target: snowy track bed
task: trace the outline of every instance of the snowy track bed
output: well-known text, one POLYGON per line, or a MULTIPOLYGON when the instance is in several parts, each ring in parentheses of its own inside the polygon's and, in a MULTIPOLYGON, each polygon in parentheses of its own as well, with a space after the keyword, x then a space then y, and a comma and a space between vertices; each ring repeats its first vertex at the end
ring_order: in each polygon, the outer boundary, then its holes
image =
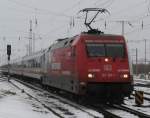
POLYGON ((125 105, 124 106, 129 108, 140 112, 145 114, 149 115, 150 118, 150 111, 149 113, 150 109, 150 101, 147 101, 145 100, 143 105, 141 106, 137 106, 135 103, 134 99, 130 100, 125 100, 125 105))
POLYGON ((133 95, 132 98, 133 99, 127 100, 129 99, 125 99, 124 103, 125 101, 125 106, 130 108, 144 113, 145 114, 150 115, 150 88, 149 83, 150 85, 150 80, 145 80, 135 79, 135 84, 137 85, 133 88, 138 91, 143 91, 144 95, 144 104, 140 106, 138 106, 135 104, 135 100, 133 95))
POLYGON ((150 89, 150 80, 137 79, 134 79, 134 86, 137 87, 145 87, 150 89))
POLYGON ((0 79, 0 118, 58 118, 51 112, 45 108, 38 102, 33 99, 27 95, 23 93, 18 89, 15 87, 10 83, 8 81, 1 78, 0 79))
POLYGON ((129 113, 134 114, 134 116, 137 116, 141 118, 150 118, 150 114, 149 116, 148 114, 143 112, 144 111, 137 109, 132 108, 134 107, 130 107, 126 105, 113 105, 114 108, 119 108, 117 109, 123 110, 129 113))
POLYGON ((107 118, 139 118, 138 115, 135 115, 132 113, 123 109, 119 108, 109 105, 91 105, 93 108, 94 109, 98 110, 102 112, 103 112, 103 113, 106 117, 107 118))
POLYGON ((150 112, 149 114, 150 108, 150 101, 145 100, 143 105, 141 107, 137 107, 135 104, 134 99, 127 99, 125 100, 125 104, 124 106, 130 108, 127 110, 119 107, 124 107, 122 106, 117 107, 98 104, 94 106, 89 107, 81 105, 80 105, 58 95, 49 92, 43 89, 27 83, 22 83, 22 81, 16 81, 15 79, 11 79, 9 83, 6 78, 0 78, 0 117, 5 118, 27 118, 25 117, 32 118, 103 118, 104 116, 107 118, 135 118, 142 117, 149 118, 150 116, 150 112), (6 108, 9 107, 9 109, 6 108))
POLYGON ((27 95, 31 97, 37 101, 37 102, 41 103, 41 105, 49 110, 55 114, 53 115, 59 116, 57 117, 67 118, 71 118, 69 117, 74 118, 82 117, 95 118, 103 118, 103 116, 102 114, 95 111, 91 109, 86 108, 82 106, 76 104, 64 99, 47 92, 48 91, 45 91, 39 88, 37 88, 33 86, 31 87, 24 85, 21 83, 14 80, 11 80, 11 83, 18 88, 22 90, 23 89, 27 95))
MULTIPOLYGON (((55 104, 55 106, 58 106, 58 102, 58 101, 60 101, 59 105, 61 106, 58 107, 61 107, 64 109, 68 109, 68 106, 69 105, 71 107, 75 107, 75 109, 79 110, 81 110, 81 111, 86 113, 91 117, 95 117, 95 118, 102 117, 102 114, 101 116, 97 115, 97 117, 94 113, 94 116, 93 113, 89 112, 88 107, 85 108, 84 106, 81 106, 77 104, 73 103, 72 102, 60 97, 55 95, 54 93, 54 95, 50 93, 47 93, 46 90, 44 94, 42 93, 43 94, 39 93, 41 94, 38 93, 38 98, 40 94, 40 98, 42 96, 49 96, 49 98, 53 98, 50 100, 48 99, 44 102, 48 103, 47 102, 51 104, 54 104, 55 103, 55 104), (63 106, 67 106, 67 108, 63 107, 62 107, 63 106), (55 100, 55 101, 54 101, 51 100, 53 99, 55 100), (57 101, 57 103, 56 103, 54 102, 56 101, 57 101), (64 105, 61 105, 62 103, 64 105)), ((102 113, 103 115, 107 117, 118 118, 123 118, 121 117, 126 118, 130 117, 134 118, 138 118, 138 116, 135 112, 136 115, 135 115, 132 113, 128 111, 125 111, 123 108, 123 110, 119 108, 111 107, 108 108, 108 106, 106 107, 103 106, 102 108, 101 105, 99 107, 95 106, 92 108, 90 109, 93 109, 98 112, 102 113)), ((13 80, 12 81, 12 82, 20 86, 22 87, 20 88, 24 88, 22 86, 26 85, 24 86, 28 86, 30 88, 34 88, 34 90, 43 92, 43 89, 38 88, 29 84, 25 82, 25 83, 21 81, 20 80, 19 83, 13 80), (21 82, 22 84, 20 85, 19 85, 20 83, 21 82), (21 85, 23 84, 24 84, 25 85, 21 85)), ((69 113, 70 115, 76 112, 75 110, 73 112, 69 113)), ((73 109, 74 108, 69 108, 69 109, 73 109)), ((53 107, 52 105, 51 109, 53 107)), ((60 112, 61 111, 57 112, 60 113, 60 112)), ((65 116, 64 116, 62 117, 67 117, 65 116)), ((47 97, 43 97, 45 98, 47 97)), ((62 112, 61 114, 63 114, 62 112)))
POLYGON ((147 80, 135 79, 135 84, 134 89, 138 91, 143 91, 144 95, 144 99, 148 101, 150 101, 150 80, 147 80))

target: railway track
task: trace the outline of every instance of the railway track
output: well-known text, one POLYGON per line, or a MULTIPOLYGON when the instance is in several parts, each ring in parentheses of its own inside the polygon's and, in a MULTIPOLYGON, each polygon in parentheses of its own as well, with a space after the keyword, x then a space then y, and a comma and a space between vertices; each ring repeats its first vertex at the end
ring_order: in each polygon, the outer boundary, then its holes
POLYGON ((129 112, 116 108, 109 105, 105 105, 107 104, 103 105, 91 105, 89 106, 96 110, 102 113, 104 113, 102 114, 106 117, 104 118, 130 118, 128 117, 134 118, 138 118, 138 116, 136 116, 133 114, 129 112))
MULTIPOLYGON (((102 113, 104 117, 109 118, 126 118, 130 117, 135 118, 141 117, 139 118, 150 118, 150 115, 145 114, 136 110, 129 108, 125 106, 115 105, 112 106, 108 105, 90 105, 90 107, 79 105, 76 104, 71 101, 67 101, 69 100, 65 98, 60 97, 62 96, 56 96, 58 95, 47 92, 41 88, 40 89, 38 85, 38 87, 29 83, 24 82, 17 79, 9 81, 15 86, 22 91, 23 91, 23 88, 17 85, 16 81, 21 84, 23 85, 36 91, 42 92, 44 91, 44 94, 46 97, 53 98, 60 101, 61 103, 66 104, 87 114, 88 114, 89 117, 96 118, 100 118, 103 116, 96 115, 91 112, 89 112, 90 110, 91 109, 100 113, 101 115, 102 113), (87 109, 88 107, 89 109, 89 110, 87 109)), ((42 104, 43 106, 52 112, 57 116, 61 118, 64 117, 70 117, 68 116, 60 115, 59 112, 58 112, 51 107, 45 103, 41 102, 41 100, 25 91, 26 94, 42 104)), ((74 114, 70 112, 67 113, 72 115, 74 114)), ((47 102, 49 103, 48 99, 47 102)), ((42 93, 41 96, 43 96, 42 93)), ((62 109, 61 107, 60 109, 62 109)))
POLYGON ((134 109, 129 108, 129 107, 122 105, 112 105, 106 104, 104 105, 92 105, 88 106, 93 108, 91 109, 93 109, 102 113, 103 113, 103 115, 107 118, 131 118, 129 117, 134 118, 150 118, 150 115, 144 113, 134 109))
POLYGON ((144 80, 136 80, 135 78, 135 82, 134 86, 137 86, 150 88, 150 81, 144 80))
POLYGON ((37 102, 41 103, 42 106, 45 106, 43 107, 50 111, 55 115, 59 117, 60 118, 64 118, 52 109, 46 105, 41 102, 40 100, 28 93, 29 92, 24 91, 24 89, 22 89, 17 85, 10 81, 10 83, 18 89, 25 93, 26 94, 30 97, 37 101, 37 102))
MULTIPOLYGON (((97 107, 98 106, 94 106, 92 109, 96 110, 98 112, 103 114, 105 116, 103 117, 110 118, 122 118, 122 115, 119 114, 119 115, 115 113, 111 111, 112 107, 104 106, 106 107, 102 106, 104 107, 101 106, 97 107)), ((75 104, 70 102, 68 103, 68 99, 66 103, 66 99, 58 97, 59 96, 54 95, 51 97, 55 97, 53 98, 58 99, 62 102, 66 104, 68 104, 74 107, 77 109, 80 109, 81 111, 86 113, 90 116, 94 118, 101 118, 98 116, 96 116, 87 111, 87 106, 85 111, 81 106, 75 105, 73 105, 75 104)), ((39 88, 35 87, 37 86, 32 85, 29 83, 24 82, 19 80, 14 80, 17 81, 22 84, 26 86, 35 90, 37 90, 43 92, 43 89, 39 88)), ((128 112, 114 108, 113 107, 113 111, 115 110, 116 111, 122 112, 122 114, 126 114, 127 116, 127 113, 129 117, 129 115, 132 116, 134 118, 133 115, 128 113, 128 112)), ((51 111, 52 110, 47 107, 49 106, 42 105, 45 107, 51 111)), ((29 96, 31 97, 30 93, 29 96)), ((39 99, 38 101, 40 102, 39 99)), ((57 115, 55 112, 54 113, 57 115)))
POLYGON ((3 80, 5 81, 9 78, 5 77, 4 77, 0 75, 0 81, 4 81, 3 80))
MULTIPOLYGON (((143 99, 149 101, 150 101, 150 97, 150 93, 148 93, 144 92, 144 96, 143 99), (145 97, 145 95, 148 95, 149 97, 145 97)), ((133 98, 135 95, 136 94, 132 94, 133 98)))
POLYGON ((42 104, 42 106, 43 106, 47 109, 52 112, 57 116, 61 118, 74 117, 79 117, 75 115, 74 114, 74 112, 75 112, 79 112, 79 111, 85 114, 86 114, 87 117, 92 118, 102 118, 103 116, 103 115, 97 112, 97 113, 92 113, 97 111, 93 111, 92 109, 88 109, 83 106, 79 105, 77 105, 74 103, 72 103, 72 102, 58 96, 57 96, 54 94, 47 92, 44 90, 28 83, 21 81, 15 79, 10 81, 12 85, 21 90, 22 91, 23 91, 29 96, 42 104), (59 106, 56 104, 59 104, 58 103, 53 103, 51 102, 53 101, 48 101, 48 99, 47 99, 44 104, 39 98, 32 95, 28 92, 23 89, 25 88, 22 88, 22 85, 23 85, 32 89, 36 91, 39 91, 40 93, 41 94, 37 94, 41 97, 55 99, 54 101, 59 101, 59 103, 64 105, 59 106), (71 111, 65 107, 66 108, 60 107, 62 106, 66 106, 66 105, 70 107, 76 109, 74 110, 75 111, 73 112, 69 112, 71 111), (19 82, 21 85, 22 83, 21 88, 20 85, 18 85, 15 81, 19 82), (61 115, 59 114, 62 112, 68 112, 61 115), (50 104, 56 105, 57 106, 50 107, 52 106, 50 104), (53 107, 55 107, 60 110, 53 109, 53 107), (45 92, 44 93, 44 94, 41 93, 45 92), (58 111, 61 110, 63 111, 58 111), (96 114, 98 115, 95 115, 96 114))
POLYGON ((150 83, 146 84, 141 83, 137 83, 135 84, 134 85, 134 86, 143 87, 145 87, 150 88, 150 83))
MULTIPOLYGON (((150 93, 143 91, 144 98, 143 96, 143 98, 148 101, 150 101, 150 93)), ((139 89, 135 89, 134 91, 138 90, 139 89)), ((132 95, 135 96, 134 92, 132 95)), ((141 88, 141 90, 142 90, 142 89, 141 88)))
MULTIPOLYGON (((148 90, 150 87, 150 81, 144 80, 135 80, 136 82, 134 86, 135 86, 135 90, 133 91, 139 90, 139 89, 143 91, 144 95, 144 99, 148 101, 150 101, 150 93, 146 92, 145 91, 145 90, 148 91, 148 90), (145 89, 145 88, 146 88, 147 89, 145 89)), ((135 95, 133 94, 132 94, 133 96, 135 95)))
MULTIPOLYGON (((97 112, 104 114, 103 115, 105 116, 103 117, 110 118, 121 118, 121 117, 108 111, 105 109, 100 108, 97 110, 96 108, 97 112)), ((68 103, 68 98, 67 100, 67 104, 68 104, 74 107, 81 110, 81 111, 85 112, 91 116, 95 118, 99 118, 99 116, 96 116, 87 111, 87 106, 86 108, 86 112, 85 110, 82 110, 84 109, 78 106, 79 105, 74 105, 74 103, 70 102, 68 103)), ((17 79, 14 79, 17 81, 25 85, 26 86, 35 90, 38 90, 42 92, 43 90, 43 89, 35 87, 36 86, 32 85, 29 83, 24 82, 17 79)), ((59 97, 54 95, 53 97, 55 97, 57 99, 61 100, 61 102, 66 103, 66 99, 62 98, 59 97)))
POLYGON ((113 105, 112 107, 120 109, 128 112, 137 116, 141 118, 150 118, 150 115, 148 115, 144 113, 140 112, 137 110, 135 110, 123 105, 113 105))

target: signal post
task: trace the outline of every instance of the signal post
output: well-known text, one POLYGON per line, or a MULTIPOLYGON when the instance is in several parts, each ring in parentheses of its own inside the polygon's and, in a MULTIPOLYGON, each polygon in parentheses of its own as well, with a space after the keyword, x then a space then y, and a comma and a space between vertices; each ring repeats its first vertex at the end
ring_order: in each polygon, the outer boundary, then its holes
POLYGON ((7 45, 7 49, 8 61, 8 82, 10 78, 10 61, 11 49, 11 45, 7 45))

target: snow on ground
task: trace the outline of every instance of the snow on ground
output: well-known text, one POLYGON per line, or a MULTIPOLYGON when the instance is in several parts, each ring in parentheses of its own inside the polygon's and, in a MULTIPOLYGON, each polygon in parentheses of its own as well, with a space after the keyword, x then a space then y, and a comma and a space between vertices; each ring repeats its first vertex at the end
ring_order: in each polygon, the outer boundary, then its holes
POLYGON ((150 115, 150 101, 144 100, 144 104, 140 106, 137 106, 135 103, 135 99, 131 99, 129 100, 125 100, 125 104, 127 104, 124 106, 131 107, 129 108, 134 109, 144 113, 150 115))
MULTIPOLYGON (((37 101, 33 98, 30 97, 26 94, 21 92, 21 90, 20 90, 15 87, 9 82, 1 78, 0 79, 0 118, 57 118, 54 114, 45 108, 44 108, 42 104, 37 101)), ((28 93, 39 99, 41 103, 48 105, 48 106, 56 111, 62 116, 64 116, 64 118, 94 118, 88 114, 66 104, 60 102, 59 99, 55 99, 48 94, 46 95, 45 91, 41 92, 37 90, 33 90, 13 80, 10 80, 14 83, 18 85, 28 93), (64 113, 62 112, 61 111, 61 110, 65 112, 64 113), (69 116, 69 113, 73 113, 71 114, 69 116)), ((103 118, 103 115, 91 109, 85 108, 83 107, 84 110, 92 114, 93 114, 99 118, 103 118)))
POLYGON ((108 110, 106 110, 111 112, 115 114, 116 114, 121 117, 126 118, 138 118, 138 116, 136 116, 133 114, 131 114, 122 110, 118 110, 110 109, 108 110))
MULTIPOLYGON (((141 79, 138 77, 134 76, 134 84, 140 84, 147 85, 145 87, 141 86, 135 86, 134 89, 139 91, 143 91, 147 93, 150 93, 150 85, 149 87, 150 83, 150 80, 146 79, 141 79)), ((150 98, 150 97, 149 96, 149 98, 150 98)))
POLYGON ((58 118, 52 114, 54 113, 52 113, 46 109, 40 104, 34 100, 28 97, 26 94, 22 93, 21 92, 21 91, 17 89, 8 82, 5 79, 4 81, 0 81, 0 118, 58 118))
MULTIPOLYGON (((26 93, 23 93, 18 89, 4 79, 0 78, 0 118, 58 118, 54 114, 42 106, 41 104, 25 94, 26 93)), ((75 118, 89 118, 87 114, 86 113, 82 113, 79 109, 79 111, 74 108, 71 108, 71 106, 65 105, 56 100, 47 97, 47 98, 43 99, 43 94, 37 92, 25 87, 25 86, 20 84, 19 86, 21 86, 30 93, 36 97, 39 97, 39 99, 48 104, 51 104, 52 106, 51 107, 55 107, 52 103, 59 104, 60 107, 65 107, 63 108, 69 109, 69 111, 74 113, 75 115, 75 117, 73 116, 75 118), (41 98, 40 95, 40 94, 41 94, 41 98)), ((150 102, 148 101, 144 101, 144 105, 143 103, 142 107, 137 107, 135 104, 134 99, 132 100, 127 100, 124 102, 128 105, 127 106, 137 110, 142 111, 147 114, 150 114, 149 112, 150 110, 150 102)), ((95 111, 89 109, 83 108, 87 111, 92 113, 96 115, 97 116, 102 117, 104 116, 95 111)), ((136 87, 137 90, 142 90, 148 93, 150 93, 150 88, 140 87, 136 87)), ((150 82, 150 80, 146 80, 146 82, 150 82)), ((135 81, 137 80, 136 78, 135 81)), ((144 81, 145 83, 145 80, 144 81)), ((61 112, 60 113, 61 115, 61 112)))
MULTIPOLYGON (((62 102, 62 101, 59 100, 59 96, 58 99, 52 97, 50 93, 47 94, 46 90, 45 92, 44 90, 41 94, 41 92, 37 90, 32 90, 29 88, 13 80, 10 80, 14 83, 25 90, 26 91, 33 95, 34 97, 39 99, 43 104, 47 104, 49 106, 62 116, 66 118, 66 117, 71 118, 69 117, 82 118, 89 118, 94 116, 88 116, 90 115, 88 114, 87 113, 80 110, 76 108, 74 108, 74 107, 62 102), (70 113, 70 117, 69 115, 70 113)), ((75 106, 77 106, 81 108, 85 111, 89 112, 91 114, 95 114, 93 115, 100 118, 103 118, 103 115, 102 114, 95 111, 91 109, 85 108, 85 107, 73 104, 75 106)), ((70 102, 68 101, 67 101, 68 103, 70 102)))
MULTIPOLYGON (((146 114, 150 115, 150 101, 144 100, 144 104, 138 107, 137 105, 136 107, 135 101, 135 97, 134 99, 126 100, 125 99, 125 104, 127 104, 127 106, 133 109, 135 109, 141 111, 146 114)), ((139 86, 135 86, 134 89, 139 91, 143 91, 147 93, 150 93, 150 86, 144 87, 139 86)), ((150 80, 140 79, 137 77, 134 78, 134 83, 137 83, 146 84, 150 83, 150 80)), ((144 93, 144 96, 150 98, 150 95, 145 95, 144 93)))

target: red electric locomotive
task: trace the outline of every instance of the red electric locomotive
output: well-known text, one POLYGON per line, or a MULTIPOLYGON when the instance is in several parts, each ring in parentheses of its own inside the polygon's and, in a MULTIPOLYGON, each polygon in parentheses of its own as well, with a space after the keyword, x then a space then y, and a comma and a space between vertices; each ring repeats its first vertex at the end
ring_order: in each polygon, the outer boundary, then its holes
POLYGON ((119 98, 123 99, 123 97, 130 95, 133 89, 133 84, 132 86, 133 81, 132 74, 130 70, 128 55, 127 51, 127 47, 123 36, 112 35, 98 34, 83 33, 79 35, 71 38, 60 40, 55 44, 51 46, 48 52, 49 58, 47 74, 42 78, 42 82, 44 85, 48 85, 74 93, 78 95, 91 95, 107 97, 108 98, 113 96, 119 98))
MULTIPOLYGON (((40 80, 41 84, 49 86, 72 93, 78 96, 94 96, 106 99, 105 98, 123 101, 123 98, 130 95, 133 90, 133 78, 132 73, 129 62, 129 59, 126 42, 123 36, 115 35, 108 35, 101 32, 97 30, 92 29, 90 26, 90 24, 94 19, 88 23, 84 22, 90 29, 88 32, 81 33, 81 34, 71 38, 59 39, 58 38, 57 42, 44 51, 39 52, 27 57, 23 57, 20 62, 11 63, 11 68, 10 70, 11 74, 25 76, 35 78, 40 80)), ((84 9, 87 13, 89 10, 101 12, 106 11, 103 9, 84 9)))

